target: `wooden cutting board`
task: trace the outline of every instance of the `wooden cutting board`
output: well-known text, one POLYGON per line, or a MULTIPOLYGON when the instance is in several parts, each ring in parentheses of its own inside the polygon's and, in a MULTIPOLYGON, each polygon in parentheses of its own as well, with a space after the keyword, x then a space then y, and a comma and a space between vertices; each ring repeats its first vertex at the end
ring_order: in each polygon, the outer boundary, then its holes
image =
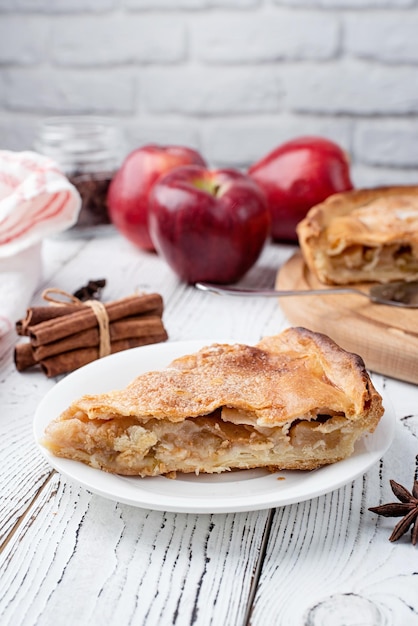
MULTIPOLYGON (((279 304, 292 325, 304 326, 309 329, 327 334, 342 347, 358 354, 364 359, 367 368, 372 371, 405 381, 418 384, 418 309, 407 309, 372 303, 362 296, 354 294, 334 295, 292 296, 279 298, 279 304)), ((326 288, 308 269, 300 252, 296 252, 279 270, 276 280, 276 289, 294 289, 303 290, 315 288, 326 288)), ((367 292, 371 285, 358 285, 367 292)))

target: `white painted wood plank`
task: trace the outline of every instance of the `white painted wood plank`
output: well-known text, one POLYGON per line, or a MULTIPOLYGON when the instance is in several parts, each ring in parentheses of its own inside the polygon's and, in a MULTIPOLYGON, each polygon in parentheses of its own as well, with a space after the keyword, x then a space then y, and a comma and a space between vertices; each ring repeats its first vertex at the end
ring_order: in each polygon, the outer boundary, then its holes
MULTIPOLYGON (((269 516, 267 512, 209 516, 179 515, 141 510, 111 502, 62 481, 57 473, 48 482, 49 470, 34 444, 31 431, 32 414, 41 398, 55 382, 36 371, 18 374, 11 363, 13 341, 0 345, 2 358, 0 369, 0 453, 8 462, 0 464, 0 539, 4 543, 0 563, 0 623, 9 626, 96 624, 109 623, 158 626, 167 623, 185 625, 242 624, 246 614, 246 604, 269 516)), ((396 411, 401 427, 396 443, 380 465, 347 487, 309 502, 276 510, 251 617, 252 626, 314 624, 336 605, 340 614, 347 609, 355 616, 358 597, 366 599, 364 606, 372 611, 377 606, 388 623, 415 624, 417 590, 415 552, 407 542, 392 545, 387 540, 393 520, 380 520, 366 511, 367 507, 392 498, 388 482, 392 476, 400 482, 411 480, 417 451, 417 388, 388 380, 386 385, 391 397, 396 399, 396 411)), ((171 340, 201 339, 256 342, 262 335, 273 334, 288 325, 276 300, 225 298, 202 293, 180 283, 165 263, 154 254, 140 253, 118 236, 94 241, 45 241, 45 272, 41 288, 54 285, 72 292, 91 278, 108 278, 104 299, 111 300, 139 291, 159 291, 165 300, 164 320, 171 340)), ((278 266, 292 253, 292 248, 269 246, 244 282, 272 287, 278 266)), ((40 289, 33 301, 40 303, 40 289)))
MULTIPOLYGON (((47 624, 102 623, 109 615, 119 623, 158 623, 168 615, 173 623, 217 624, 242 621, 267 517, 267 512, 234 515, 192 516, 145 511, 109 502, 63 482, 56 473, 48 483, 49 469, 34 446, 31 429, 32 415, 39 401, 55 382, 36 371, 17 373, 11 363, 12 344, 9 344, 2 373, 5 402, 0 420, 4 451, 14 462, 0 468, 3 500, 1 518, 4 546, 2 557, 4 575, 1 580, 0 624, 47 624)), ((108 281, 105 296, 107 300, 123 297, 137 290, 158 291, 164 296, 166 306, 164 318, 172 340, 203 338, 258 340, 264 319, 269 321, 277 314, 279 327, 284 323, 274 301, 225 301, 181 284, 166 265, 156 256, 138 252, 119 237, 94 242, 65 240, 45 242, 46 259, 44 279, 33 301, 40 304, 42 288, 52 285, 71 292, 89 279, 105 277, 108 281)), ((266 250, 267 270, 263 269, 263 278, 273 284, 279 249, 266 250)))
MULTIPOLYGON (((20 340, 13 331, 0 340, 0 456, 2 460, 0 467, 0 546, 6 541, 7 537, 51 473, 51 469, 35 448, 32 432, 32 420, 37 405, 48 390, 55 384, 55 380, 47 380, 43 374, 34 370, 28 371, 23 374, 17 372, 14 366, 13 358, 14 346, 20 340)), ((57 238, 46 241, 43 246, 43 271, 39 286, 31 301, 36 304, 42 303, 41 292, 45 288, 71 259, 76 259, 82 249, 89 242, 82 240, 61 240, 57 238)))
POLYGON ((409 533, 393 545, 387 540, 398 519, 377 517, 367 509, 383 502, 397 501, 388 484, 391 477, 410 489, 417 472, 418 432, 418 388, 388 379, 385 384, 392 398, 399 399, 395 411, 399 425, 394 443, 381 461, 364 476, 343 488, 308 502, 279 509, 275 512, 270 538, 251 617, 251 626, 302 624, 320 626, 400 624, 411 625, 418 624, 418 582, 416 549, 411 545, 409 533))
MULTIPOLYGON (((180 282, 164 261, 155 254, 140 252, 120 237, 116 236, 84 243, 67 265, 62 267, 58 275, 53 276, 54 281, 46 286, 56 286, 71 293, 90 278, 107 278, 107 285, 103 294, 103 300, 114 300, 141 291, 161 293, 165 306, 163 319, 171 341, 201 339, 224 341, 238 341, 257 342, 262 336, 279 332, 289 324, 284 316, 276 299, 224 297, 202 292, 180 282)), ((266 248, 258 263, 248 274, 243 282, 247 285, 273 286, 278 267, 292 254, 293 248, 271 245, 266 248)), ((62 249, 68 246, 67 257, 72 254, 72 243, 64 240, 60 245, 62 249)), ((49 242, 49 254, 57 254, 56 242, 49 242)))
MULTIPOLYGON (((57 286, 67 291, 72 292, 90 278, 107 278, 107 286, 103 294, 103 299, 112 300, 143 291, 156 291, 163 296, 165 304, 164 320, 171 340, 177 340, 219 337, 223 340, 233 341, 241 338, 251 341, 257 341, 262 334, 280 331, 287 323, 276 299, 223 297, 201 292, 180 282, 165 262, 155 254, 142 252, 136 249, 119 236, 87 242, 74 259, 61 269, 57 286)), ((291 246, 283 248, 275 244, 266 248, 257 265, 248 274, 242 283, 249 285, 273 286, 278 267, 286 260, 293 250, 291 246)))
POLYGON ((55 473, 3 551, 0 562, 0 568, 3 573, 0 582, 0 623, 5 626, 96 624, 111 623, 124 624, 242 624, 246 608, 245 599, 248 595, 268 512, 218 515, 185 515, 142 510, 108 501, 62 481, 55 473))

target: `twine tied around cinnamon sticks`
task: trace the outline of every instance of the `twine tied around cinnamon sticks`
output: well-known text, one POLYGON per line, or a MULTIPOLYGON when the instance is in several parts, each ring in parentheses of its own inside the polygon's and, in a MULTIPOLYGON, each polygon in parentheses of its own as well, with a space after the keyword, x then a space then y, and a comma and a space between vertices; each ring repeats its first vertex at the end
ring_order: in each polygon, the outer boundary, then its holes
POLYGON ((17 335, 28 337, 28 342, 17 344, 15 348, 15 365, 19 372, 38 365, 48 377, 57 376, 74 370, 105 355, 131 348, 167 340, 168 335, 162 321, 163 305, 162 297, 157 293, 134 295, 104 304, 93 300, 88 304, 58 289, 52 288, 43 293, 49 305, 29 308, 25 318, 16 322, 17 335), (68 301, 56 300, 57 295, 65 296, 68 301))
POLYGON ((99 358, 109 355, 111 352, 111 348, 109 324, 109 318, 104 304, 98 300, 90 300, 82 301, 74 295, 57 288, 48 288, 43 291, 42 296, 44 300, 50 302, 52 305, 57 306, 63 304, 63 301, 52 298, 50 294, 60 295, 68 299, 69 303, 78 306, 90 306, 96 316, 99 330, 99 358))

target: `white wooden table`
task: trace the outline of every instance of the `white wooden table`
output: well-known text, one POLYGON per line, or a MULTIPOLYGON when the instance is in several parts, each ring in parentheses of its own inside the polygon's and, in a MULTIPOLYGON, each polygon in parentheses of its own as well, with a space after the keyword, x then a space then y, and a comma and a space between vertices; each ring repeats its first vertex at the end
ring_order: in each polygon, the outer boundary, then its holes
MULTIPOLYGON (((53 471, 36 446, 32 432, 33 415, 40 400, 57 382, 38 371, 16 372, 13 362, 14 332, 0 342, 0 448, 1 452, 0 513, 0 626, 68 626, 114 624, 120 626, 211 625, 215 626, 384 625, 406 626, 418 623, 418 548, 411 545, 409 534, 394 544, 387 540, 396 520, 376 517, 367 507, 395 500, 389 485, 390 477, 410 488, 417 473, 418 435, 418 387, 373 374, 373 380, 383 385, 394 408, 397 424, 395 440, 387 453, 367 473, 339 489, 315 499, 270 510, 220 514, 184 514, 153 511, 121 504, 92 494, 53 471)), ((104 300, 113 300, 140 290, 161 292, 165 302, 164 321, 171 341, 214 338, 224 341, 258 341, 263 335, 274 334, 289 326, 276 299, 220 298, 181 284, 158 256, 138 252, 117 235, 92 239, 57 239, 44 242, 44 277, 32 304, 41 304, 41 290, 51 285, 72 292, 92 278, 107 278, 104 300)), ((292 247, 269 246, 244 282, 250 285, 272 286, 278 267, 292 254, 292 247)))

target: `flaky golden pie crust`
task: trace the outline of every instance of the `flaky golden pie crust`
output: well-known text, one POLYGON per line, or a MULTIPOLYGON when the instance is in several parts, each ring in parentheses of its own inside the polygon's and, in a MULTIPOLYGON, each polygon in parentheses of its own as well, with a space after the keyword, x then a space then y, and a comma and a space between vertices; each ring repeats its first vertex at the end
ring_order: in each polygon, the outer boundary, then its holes
POLYGON ((328 284, 344 284, 360 282, 379 282, 384 283, 399 280, 418 280, 418 186, 394 186, 350 191, 333 195, 322 203, 312 208, 297 227, 298 240, 305 260, 309 268, 321 282, 328 284))
POLYGON ((79 461, 110 472, 127 475, 150 476, 180 472, 210 473, 238 469, 261 467, 272 469, 311 469, 343 459, 352 454, 355 441, 365 433, 374 431, 383 413, 382 399, 374 387, 360 357, 342 350, 330 338, 303 328, 290 328, 278 335, 265 338, 255 346, 239 344, 213 344, 196 353, 176 359, 165 370, 149 372, 138 377, 124 389, 98 395, 84 395, 47 426, 43 443, 54 455, 79 461))

